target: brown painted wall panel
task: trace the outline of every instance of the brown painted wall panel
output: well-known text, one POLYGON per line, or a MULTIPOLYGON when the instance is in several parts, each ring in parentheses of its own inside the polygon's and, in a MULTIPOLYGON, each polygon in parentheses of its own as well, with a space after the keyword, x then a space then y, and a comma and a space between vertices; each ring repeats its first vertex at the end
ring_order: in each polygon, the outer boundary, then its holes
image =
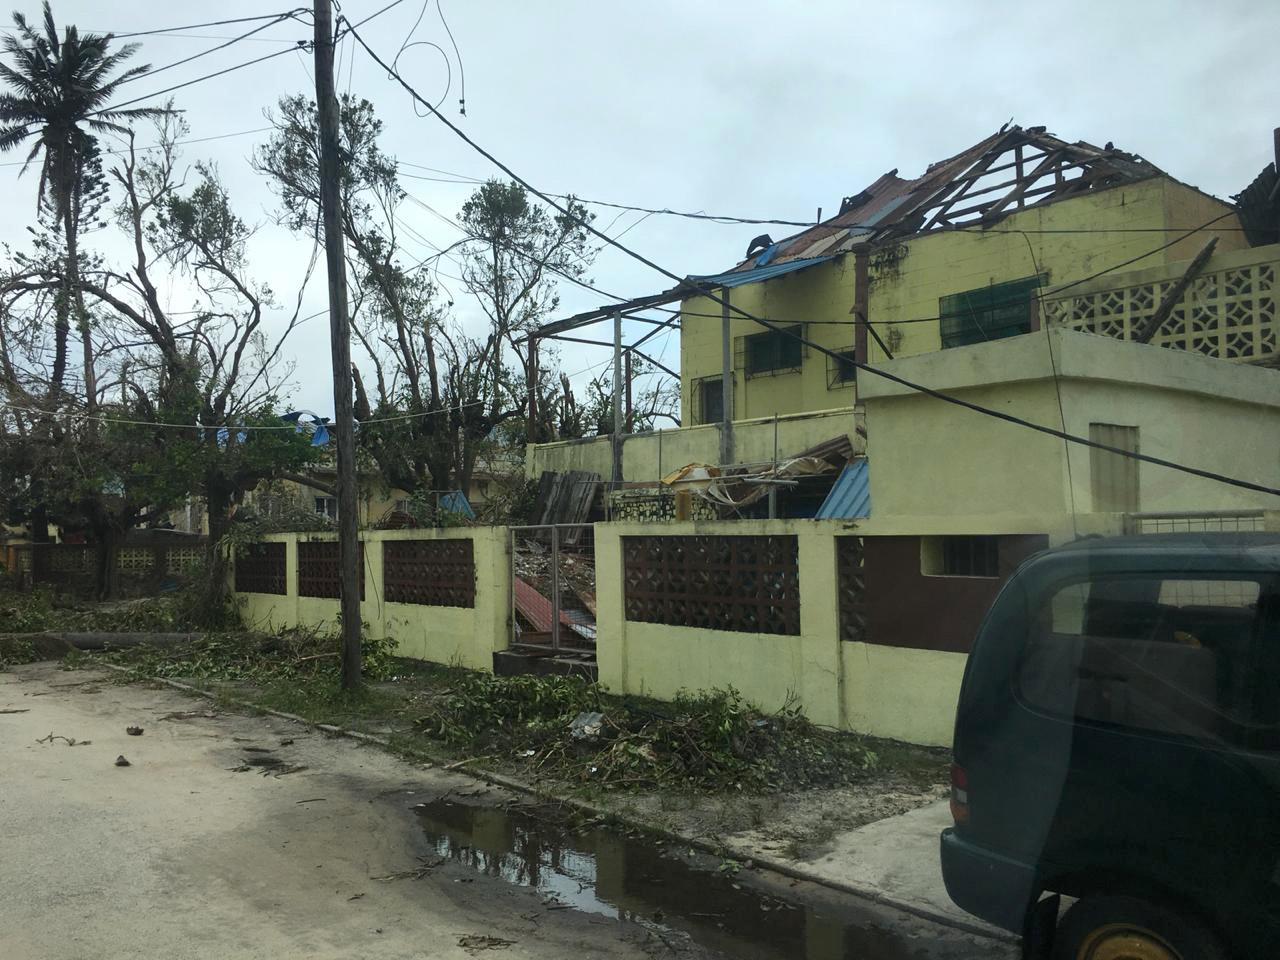
POLYGON ((869 642, 889 646, 968 653, 980 622, 1000 588, 1024 558, 1048 546, 1048 537, 1042 534, 998 536, 998 578, 927 576, 921 573, 921 537, 864 537, 864 554, 869 642))

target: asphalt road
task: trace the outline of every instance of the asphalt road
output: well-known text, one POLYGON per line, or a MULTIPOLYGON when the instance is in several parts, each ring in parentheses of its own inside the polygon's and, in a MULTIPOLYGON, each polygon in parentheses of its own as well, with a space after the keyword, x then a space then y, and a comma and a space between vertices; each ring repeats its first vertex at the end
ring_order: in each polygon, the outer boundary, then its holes
MULTIPOLYGON (((112 676, 39 664, 0 674, 0 958, 11 960, 102 960, 106 958, 416 958, 717 957, 736 931, 722 929, 707 937, 645 921, 628 910, 620 918, 561 906, 539 891, 437 856, 411 805, 449 796, 471 803, 500 802, 505 795, 467 776, 402 761, 374 748, 308 730, 289 721, 233 713, 168 688, 113 684, 112 676), (144 728, 141 737, 125 733, 131 724, 144 728)), ((829 929, 777 954, 819 960, 852 955, 877 960, 924 957, 1004 957, 1008 948, 818 890, 825 915, 854 918, 853 932, 829 929)), ((780 896, 802 894, 794 882, 765 878, 780 896)))

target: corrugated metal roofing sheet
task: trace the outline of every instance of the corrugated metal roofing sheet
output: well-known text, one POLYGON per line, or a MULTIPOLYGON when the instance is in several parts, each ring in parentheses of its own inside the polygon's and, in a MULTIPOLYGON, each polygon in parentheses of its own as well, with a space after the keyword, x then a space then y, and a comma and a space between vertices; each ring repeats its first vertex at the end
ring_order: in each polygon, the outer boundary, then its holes
POLYGON ((859 458, 845 466, 822 504, 815 515, 816 519, 861 518, 870 516, 869 468, 867 458, 859 458))
MULTIPOLYGON (((1149 162, 1111 147, 1098 148, 1081 141, 1070 144, 1045 132, 1044 127, 1007 127, 953 156, 932 164, 921 176, 909 180, 898 177, 896 169, 880 177, 859 195, 861 201, 842 213, 776 242, 769 263, 778 265, 821 253, 833 255, 850 251, 857 244, 888 232, 909 235, 924 226, 924 211, 935 211, 937 202, 943 195, 959 196, 984 174, 980 162, 992 152, 1006 151, 1019 145, 1066 157, 1108 174, 1104 184, 1141 179, 1161 171, 1149 162)), ((748 273, 754 265, 752 257, 740 263, 737 269, 748 273)), ((988 202, 998 201, 1004 194, 983 190, 988 202)), ((1002 186, 1011 187, 1014 180, 1002 186)))
POLYGON ((821 256, 799 259, 794 259, 741 271, 731 271, 716 275, 690 276, 685 282, 710 287, 734 287, 745 284, 758 282, 816 265, 834 259, 829 256, 821 256))

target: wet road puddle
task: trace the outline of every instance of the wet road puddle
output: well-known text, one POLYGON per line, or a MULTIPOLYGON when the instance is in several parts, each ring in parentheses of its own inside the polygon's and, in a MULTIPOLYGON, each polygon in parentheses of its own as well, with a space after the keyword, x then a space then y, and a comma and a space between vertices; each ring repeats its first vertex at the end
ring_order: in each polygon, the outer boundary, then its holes
MULTIPOLYGON (((933 936, 921 937, 918 920, 892 924, 874 908, 849 907, 847 898, 829 905, 803 903, 773 895, 745 871, 703 855, 623 832, 620 827, 578 820, 565 812, 518 806, 507 808, 474 806, 443 799, 414 806, 436 858, 461 864, 482 874, 537 891, 548 909, 563 908, 641 924, 665 941, 688 939, 703 947, 750 960, 847 960, 853 958, 884 960, 946 956, 977 956, 970 941, 957 951, 933 936)), ((938 931, 941 939, 957 946, 949 931, 938 931)), ((837 900, 828 891, 817 900, 837 900)))

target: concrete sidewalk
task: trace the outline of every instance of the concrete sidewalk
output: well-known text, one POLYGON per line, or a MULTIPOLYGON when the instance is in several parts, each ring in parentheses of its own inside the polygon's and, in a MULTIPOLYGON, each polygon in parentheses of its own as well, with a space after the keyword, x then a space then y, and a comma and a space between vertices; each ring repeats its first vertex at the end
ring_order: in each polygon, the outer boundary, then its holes
POLYGON ((982 931, 995 938, 1011 943, 1015 938, 956 907, 945 890, 939 859, 939 835, 952 821, 948 800, 940 800, 907 812, 880 820, 833 837, 826 852, 812 860, 796 860, 780 857, 777 852, 750 844, 732 843, 739 853, 811 880, 861 894, 882 903, 902 907, 914 913, 969 930, 982 931))

